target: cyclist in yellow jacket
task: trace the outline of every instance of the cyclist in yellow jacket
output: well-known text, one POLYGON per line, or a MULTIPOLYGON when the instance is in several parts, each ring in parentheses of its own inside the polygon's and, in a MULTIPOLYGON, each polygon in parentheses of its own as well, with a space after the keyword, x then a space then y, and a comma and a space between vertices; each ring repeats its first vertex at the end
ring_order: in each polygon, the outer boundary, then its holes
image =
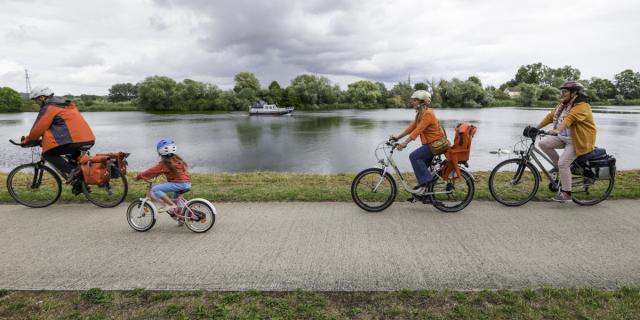
POLYGON ((571 200, 571 174, 570 169, 571 163, 578 157, 591 152, 595 149, 596 131, 596 126, 594 121, 590 104, 591 99, 584 94, 584 88, 580 83, 573 81, 567 81, 561 88, 561 101, 553 111, 549 112, 536 128, 540 129, 553 122, 553 129, 549 132, 553 134, 540 139, 539 146, 550 158, 558 168, 562 188, 552 200, 560 202, 571 200), (555 149, 565 149, 560 157, 555 149))

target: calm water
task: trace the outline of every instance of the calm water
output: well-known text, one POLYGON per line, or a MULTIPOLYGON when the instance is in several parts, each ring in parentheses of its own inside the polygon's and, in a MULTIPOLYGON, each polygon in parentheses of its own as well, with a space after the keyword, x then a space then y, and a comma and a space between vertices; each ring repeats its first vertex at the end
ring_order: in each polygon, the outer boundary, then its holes
MULTIPOLYGON (((246 113, 157 115, 138 112, 106 113, 102 112, 84 114, 98 138, 92 153, 108 151, 124 151, 132 153, 129 159, 130 168, 136 171, 149 167, 158 161, 155 151, 155 143, 162 138, 172 138, 178 142, 179 154, 185 158, 194 172, 229 172, 262 170, 323 173, 356 172, 376 164, 373 152, 377 144, 390 135, 400 133, 414 116, 413 110, 407 109, 365 111, 345 110, 329 112, 295 112, 293 116, 273 117, 249 117, 246 113)), ((500 161, 508 156, 489 153, 499 148, 511 150, 518 140, 525 125, 538 123, 549 110, 508 108, 474 109, 435 109, 436 114, 451 138, 456 124, 461 121, 470 121, 479 128, 473 143, 470 164, 471 170, 490 170, 500 161)), ((640 168, 640 107, 609 108, 593 109, 598 131, 597 145, 604 147, 618 159, 618 167, 622 169, 640 168)), ((6 171, 31 159, 31 151, 9 145, 8 138, 17 139, 28 132, 37 113, 16 114, 0 114, 0 135, 6 149, 0 155, 0 170, 6 171)), ((403 170, 411 170, 408 153, 419 146, 419 139, 395 157, 403 170)))

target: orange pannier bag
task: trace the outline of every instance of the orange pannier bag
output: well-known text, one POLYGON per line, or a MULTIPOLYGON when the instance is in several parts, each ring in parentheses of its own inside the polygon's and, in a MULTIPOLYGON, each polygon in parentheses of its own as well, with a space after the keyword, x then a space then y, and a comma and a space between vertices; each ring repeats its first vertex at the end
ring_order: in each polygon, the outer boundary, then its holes
POLYGON ((111 175, 108 165, 111 157, 105 156, 100 155, 92 156, 85 155, 80 157, 80 161, 79 161, 82 172, 83 178, 85 183, 89 185, 98 185, 103 184, 109 182, 111 175))
MULTIPOLYGON (((109 158, 112 163, 116 166, 123 175, 126 175, 127 171, 127 167, 128 163, 126 159, 130 154, 131 153, 121 152, 112 152, 114 153, 100 154, 95 155, 98 156, 105 156, 109 158)), ((115 173, 112 172, 112 178, 116 178, 115 173)))
POLYGON ((468 161, 470 157, 471 144, 477 129, 476 127, 467 122, 457 124, 455 131, 454 143, 446 153, 447 163, 445 165, 442 176, 446 180, 459 177, 461 176, 460 170, 458 165, 463 164, 468 167, 468 161))

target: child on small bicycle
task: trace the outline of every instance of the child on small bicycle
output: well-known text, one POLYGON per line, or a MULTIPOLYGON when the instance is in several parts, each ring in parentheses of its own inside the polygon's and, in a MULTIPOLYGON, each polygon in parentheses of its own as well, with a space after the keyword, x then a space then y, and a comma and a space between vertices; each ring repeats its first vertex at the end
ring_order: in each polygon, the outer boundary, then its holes
POLYGON ((167 180, 166 183, 159 184, 152 187, 150 196, 155 201, 165 205, 158 209, 171 213, 176 209, 176 205, 173 200, 178 196, 177 192, 191 188, 191 183, 190 176, 187 170, 187 163, 181 157, 176 154, 177 149, 176 142, 172 140, 167 140, 163 139, 157 143, 156 149, 161 158, 160 162, 153 167, 143 172, 139 173, 135 178, 137 180, 148 180, 160 175, 164 174, 167 180), (173 192, 173 199, 170 198, 166 192, 173 192))

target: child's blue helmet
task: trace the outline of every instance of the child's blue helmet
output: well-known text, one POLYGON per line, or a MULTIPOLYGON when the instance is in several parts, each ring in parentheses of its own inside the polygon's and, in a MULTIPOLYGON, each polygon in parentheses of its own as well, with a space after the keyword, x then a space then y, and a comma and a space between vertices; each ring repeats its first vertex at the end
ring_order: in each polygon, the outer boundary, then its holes
POLYGON ((168 139, 161 139, 157 144, 157 151, 159 155, 164 156, 171 154, 175 154, 177 150, 176 142, 172 140, 168 139))

